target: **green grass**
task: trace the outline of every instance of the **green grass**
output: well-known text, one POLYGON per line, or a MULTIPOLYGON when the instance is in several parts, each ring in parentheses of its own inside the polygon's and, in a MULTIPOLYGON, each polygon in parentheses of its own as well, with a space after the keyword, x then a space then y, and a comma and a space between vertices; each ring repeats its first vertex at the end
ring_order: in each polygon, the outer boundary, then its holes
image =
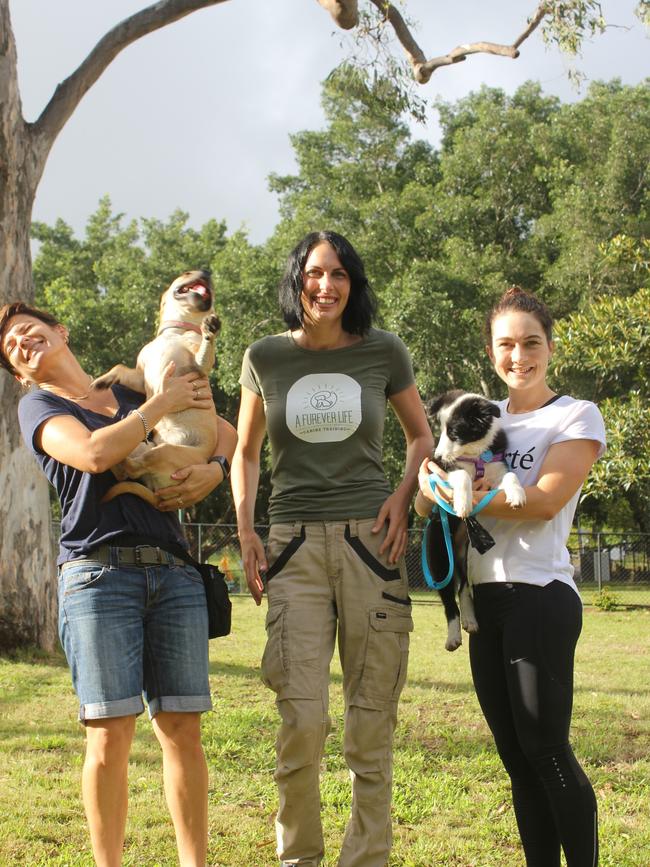
MULTIPOLYGON (((444 651, 444 617, 439 604, 415 607, 409 683, 403 695, 395 750, 394 822, 395 838, 390 867, 523 867, 507 781, 478 708, 470 680, 466 646, 452 655, 444 651)), ((84 734, 76 719, 76 703, 63 657, 28 654, 0 661, 0 865, 93 865, 78 791, 84 734)), ((650 610, 603 612, 588 608, 577 657, 573 745, 596 789, 601 819, 601 866, 606 867, 648 867, 650 857, 650 610)), ((276 799, 273 778, 276 715, 272 694, 259 682, 258 667, 264 640, 263 613, 246 597, 234 597, 234 635, 211 642, 211 679, 215 710, 204 717, 204 740, 210 768, 210 864, 222 867, 267 867, 276 863, 273 821, 276 799)), ((124 865, 175 865, 174 839, 161 790, 160 756, 147 719, 139 719, 130 768, 130 809, 124 865)), ((341 754, 342 718, 340 671, 335 660, 332 681, 333 732, 327 745, 322 782, 323 818, 327 851, 325 866, 334 867, 349 808, 349 780, 341 754)))

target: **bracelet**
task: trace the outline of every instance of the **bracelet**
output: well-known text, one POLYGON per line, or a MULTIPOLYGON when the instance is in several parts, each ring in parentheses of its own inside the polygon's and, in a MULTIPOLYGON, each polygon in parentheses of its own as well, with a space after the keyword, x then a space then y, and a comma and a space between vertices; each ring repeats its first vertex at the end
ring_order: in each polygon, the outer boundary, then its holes
POLYGON ((145 433, 143 441, 145 442, 149 439, 150 431, 146 419, 143 413, 138 409, 132 409, 128 415, 134 414, 138 415, 142 422, 144 429, 144 433, 145 433))
POLYGON ((224 480, 228 478, 230 474, 230 464, 225 456, 219 455, 214 455, 208 459, 208 463, 218 463, 221 467, 223 474, 224 480))

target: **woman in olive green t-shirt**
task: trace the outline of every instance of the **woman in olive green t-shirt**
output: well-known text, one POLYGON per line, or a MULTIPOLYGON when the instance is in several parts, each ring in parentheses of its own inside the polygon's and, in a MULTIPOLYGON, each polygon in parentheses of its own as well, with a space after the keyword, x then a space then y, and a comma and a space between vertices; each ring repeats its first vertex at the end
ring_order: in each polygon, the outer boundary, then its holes
POLYGON ((233 462, 232 481, 244 567, 250 592, 259 605, 265 586, 268 594, 267 641, 262 662, 263 681, 275 692, 282 723, 278 734, 276 778, 280 800, 276 824, 279 860, 283 863, 318 865, 324 852, 320 815, 319 767, 330 722, 328 712, 329 667, 337 636, 342 667, 345 702, 345 756, 353 779, 353 804, 338 867, 383 867, 391 847, 392 738, 399 695, 405 680, 412 618, 403 556, 407 540, 407 513, 417 482, 418 465, 432 450, 432 438, 415 384, 407 349, 397 336, 371 327, 376 305, 361 260, 346 238, 330 231, 309 234, 292 252, 280 288, 280 303, 289 331, 255 342, 246 352, 241 376, 242 394, 238 427, 239 443, 233 462), (382 466, 382 440, 387 401, 393 407, 404 431, 407 445, 404 478, 393 493, 382 466), (269 433, 272 461, 271 527, 266 551, 253 525, 263 439, 269 433))

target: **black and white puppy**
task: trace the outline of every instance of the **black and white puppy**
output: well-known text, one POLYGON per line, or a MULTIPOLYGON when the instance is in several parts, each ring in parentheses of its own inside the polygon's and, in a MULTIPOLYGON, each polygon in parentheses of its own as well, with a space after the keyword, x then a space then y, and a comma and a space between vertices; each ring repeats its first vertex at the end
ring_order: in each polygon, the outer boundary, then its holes
MULTIPOLYGON (((447 392, 432 400, 428 406, 429 415, 439 421, 441 431, 433 457, 434 462, 447 473, 447 480, 452 490, 452 506, 457 517, 449 515, 454 551, 454 577, 446 587, 439 591, 444 608, 448 626, 448 632, 445 648, 451 652, 462 644, 461 627, 469 633, 478 631, 467 573, 467 551, 469 538, 466 520, 472 511, 472 485, 475 479, 485 477, 491 489, 498 488, 505 491, 507 503, 514 508, 522 506, 526 499, 525 492, 515 474, 509 470, 505 461, 507 439, 499 421, 501 410, 493 403, 481 395, 456 390, 447 392), (460 601, 460 612, 456 601, 456 591, 460 601)), ((441 522, 432 521, 427 532, 427 554, 430 563, 448 562, 441 522)), ((473 517, 477 530, 482 530, 473 517)))

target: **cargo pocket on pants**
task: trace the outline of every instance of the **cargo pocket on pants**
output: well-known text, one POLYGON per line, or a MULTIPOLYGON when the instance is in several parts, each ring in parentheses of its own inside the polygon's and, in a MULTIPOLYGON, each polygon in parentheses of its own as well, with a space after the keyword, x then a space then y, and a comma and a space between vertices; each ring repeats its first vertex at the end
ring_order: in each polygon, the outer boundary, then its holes
POLYGON ((368 629, 365 657, 356 700, 352 703, 373 709, 383 709, 387 703, 397 701, 404 685, 407 673, 409 649, 409 634, 413 629, 413 622, 410 609, 396 610, 388 606, 369 610, 368 629))
POLYGON ((269 605, 266 617, 266 625, 267 639, 261 663, 261 674, 262 680, 267 687, 277 692, 288 683, 289 675, 289 658, 286 631, 286 617, 287 605, 285 601, 274 605, 269 605))
MULTIPOLYGON (((386 582, 391 582, 396 581, 403 577, 401 572, 399 566, 391 566, 387 565, 388 561, 387 555, 383 555, 386 563, 382 563, 377 556, 362 540, 358 535, 352 536, 350 526, 346 525, 344 533, 345 540, 361 560, 373 573, 386 582)), ((378 550, 384 538, 380 535, 376 537, 371 536, 368 542, 378 550)))
MULTIPOLYGON (((306 540, 306 531, 304 526, 301 527, 300 535, 296 536, 292 533, 290 540, 284 544, 276 538, 276 530, 275 525, 272 525, 269 535, 269 540, 267 544, 267 554, 271 560, 269 567, 264 576, 265 583, 267 583, 282 570, 306 540), (273 556, 273 552, 276 546, 276 542, 280 544, 280 549, 277 555, 273 556)), ((277 532, 282 533, 285 527, 279 527, 277 532)))

